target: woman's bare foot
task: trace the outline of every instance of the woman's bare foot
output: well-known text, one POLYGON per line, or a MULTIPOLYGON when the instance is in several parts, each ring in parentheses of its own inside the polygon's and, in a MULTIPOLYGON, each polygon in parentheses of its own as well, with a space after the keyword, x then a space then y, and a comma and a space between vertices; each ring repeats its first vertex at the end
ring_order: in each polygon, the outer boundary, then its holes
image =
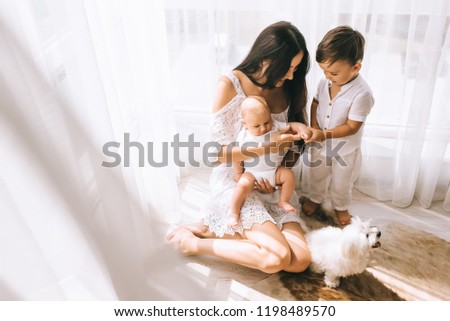
POLYGON ((289 212, 296 212, 296 209, 288 202, 279 201, 278 204, 279 207, 284 209, 285 210, 289 212))
POLYGON ((237 227, 240 223, 239 214, 237 213, 231 213, 231 215, 229 219, 228 218, 227 226, 230 228, 237 227))
POLYGON ((198 223, 185 225, 184 227, 189 230, 196 236, 200 238, 215 238, 216 236, 214 232, 209 231, 208 227, 204 225, 204 222, 202 218, 198 223))
POLYGON ((348 211, 348 210, 341 211, 335 210, 335 214, 339 225, 340 227, 344 227, 350 224, 351 222, 352 217, 348 211))
POLYGON ((197 253, 197 245, 199 238, 191 231, 185 227, 179 227, 167 235, 167 239, 170 245, 177 251, 184 255, 193 255, 197 253))
POLYGON ((302 207, 302 211, 305 215, 309 216, 313 216, 316 211, 320 208, 320 204, 315 203, 308 199, 303 203, 302 207))

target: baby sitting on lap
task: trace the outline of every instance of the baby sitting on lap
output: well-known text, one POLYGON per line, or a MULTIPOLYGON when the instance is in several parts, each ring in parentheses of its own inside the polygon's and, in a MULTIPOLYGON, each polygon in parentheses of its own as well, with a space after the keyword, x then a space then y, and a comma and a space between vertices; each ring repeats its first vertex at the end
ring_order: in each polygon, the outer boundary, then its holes
MULTIPOLYGON (((283 150, 270 153, 238 163, 233 163, 237 185, 232 198, 231 209, 231 216, 228 222, 228 227, 234 227, 240 224, 240 213, 241 207, 249 193, 253 190, 256 182, 266 178, 272 186, 278 186, 281 191, 278 206, 289 212, 295 212, 296 210, 289 202, 295 188, 295 180, 293 172, 284 166, 280 166, 288 147, 283 150)), ((243 127, 237 136, 237 141, 241 147, 255 147, 261 143, 271 141, 268 136, 284 128, 289 125, 272 119, 270 110, 266 101, 263 97, 255 96, 248 96, 241 104, 242 123, 243 127)))

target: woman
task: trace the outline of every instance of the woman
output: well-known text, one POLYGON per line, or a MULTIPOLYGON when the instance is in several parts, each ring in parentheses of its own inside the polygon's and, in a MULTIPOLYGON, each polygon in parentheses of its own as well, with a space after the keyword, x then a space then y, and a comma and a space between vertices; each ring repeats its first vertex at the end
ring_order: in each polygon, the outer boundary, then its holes
MULTIPOLYGON (((204 220, 198 225, 181 227, 170 233, 167 238, 180 252, 187 255, 206 254, 268 273, 274 273, 279 271, 298 272, 304 271, 310 263, 310 255, 301 225, 303 224, 298 214, 299 202, 295 192, 290 201, 296 208, 297 212, 289 212, 277 206, 275 189, 266 179, 257 183, 253 192, 247 198, 242 207, 239 227, 230 227, 227 223, 230 212, 231 198, 237 183, 233 180, 233 168, 230 163, 250 159, 250 154, 261 156, 282 145, 309 138, 311 133, 304 124, 307 93, 305 77, 309 68, 309 56, 304 38, 297 28, 288 22, 281 21, 273 24, 264 29, 257 38, 246 58, 227 76, 223 76, 219 79, 217 92, 213 104, 213 112, 210 129, 212 139, 222 146, 218 154, 218 160, 222 164, 214 169, 210 180, 211 198, 204 210, 204 220), (245 155, 240 147, 231 147, 241 127, 240 103, 249 95, 263 96, 267 101, 273 117, 280 121, 296 123, 276 133, 267 145, 247 148, 245 155)), ((285 159, 291 159, 290 166, 295 164, 296 159, 290 151, 285 159)))

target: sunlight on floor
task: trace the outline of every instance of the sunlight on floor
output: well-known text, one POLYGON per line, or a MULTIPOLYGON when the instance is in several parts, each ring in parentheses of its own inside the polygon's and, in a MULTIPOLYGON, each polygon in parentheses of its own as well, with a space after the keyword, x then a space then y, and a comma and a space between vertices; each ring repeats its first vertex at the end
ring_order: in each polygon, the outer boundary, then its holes
POLYGON ((402 297, 407 300, 418 300, 422 301, 437 300, 443 300, 444 296, 440 293, 431 287, 421 288, 415 282, 414 284, 403 275, 387 270, 382 267, 374 267, 366 269, 371 273, 381 282, 387 287, 397 293, 402 297))
POLYGON ((202 286, 214 293, 217 300, 263 300, 265 301, 274 299, 247 286, 229 277, 217 277, 213 276, 212 269, 201 264, 195 263, 187 263, 187 267, 192 271, 192 275, 199 283, 202 286))

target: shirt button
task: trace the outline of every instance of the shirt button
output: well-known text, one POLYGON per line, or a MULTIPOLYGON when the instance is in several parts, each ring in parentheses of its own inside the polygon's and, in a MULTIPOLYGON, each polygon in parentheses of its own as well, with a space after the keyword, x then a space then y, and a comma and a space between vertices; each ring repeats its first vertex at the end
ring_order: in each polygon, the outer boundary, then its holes
POLYGON ((325 117, 329 118, 331 116, 328 115, 325 117))
POLYGON ((325 128, 324 126, 324 130, 327 130, 326 126, 325 128))
POLYGON ((329 106, 333 105, 332 104, 332 102, 329 102, 329 106))

